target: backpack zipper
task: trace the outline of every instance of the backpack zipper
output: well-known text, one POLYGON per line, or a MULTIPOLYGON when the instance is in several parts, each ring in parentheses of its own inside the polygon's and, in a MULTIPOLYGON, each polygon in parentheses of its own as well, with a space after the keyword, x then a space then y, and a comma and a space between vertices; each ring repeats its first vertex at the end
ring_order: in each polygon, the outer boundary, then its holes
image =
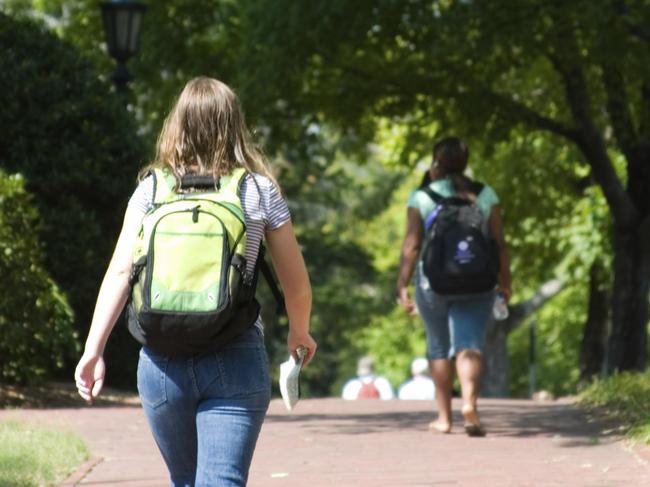
MULTIPOLYGON (((216 201, 206 198, 195 198, 190 195, 184 195, 181 199, 183 201, 204 201, 212 203, 217 205, 225 209, 239 220, 245 227, 245 222, 244 218, 237 212, 231 208, 231 206, 238 207, 234 204, 216 201)), ((243 215, 243 209, 242 212, 243 215)))

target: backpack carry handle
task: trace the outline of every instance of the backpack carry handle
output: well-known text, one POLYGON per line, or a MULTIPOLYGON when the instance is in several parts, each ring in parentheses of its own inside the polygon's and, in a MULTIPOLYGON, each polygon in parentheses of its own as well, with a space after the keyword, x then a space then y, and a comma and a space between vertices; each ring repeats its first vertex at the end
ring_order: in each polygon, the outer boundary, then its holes
POLYGON ((182 177, 181 182, 181 189, 189 188, 210 189, 215 188, 219 189, 219 183, 215 184, 215 180, 213 176, 205 175, 196 175, 190 174, 182 177))
POLYGON ((463 206, 469 206, 475 203, 469 200, 459 196, 449 196, 451 197, 444 198, 444 203, 448 205, 463 206))

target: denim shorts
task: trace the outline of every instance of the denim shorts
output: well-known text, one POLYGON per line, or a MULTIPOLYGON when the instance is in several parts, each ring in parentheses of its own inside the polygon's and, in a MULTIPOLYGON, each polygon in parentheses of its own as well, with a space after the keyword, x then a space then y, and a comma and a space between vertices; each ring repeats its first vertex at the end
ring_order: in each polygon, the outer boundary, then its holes
POLYGON ((427 355, 429 359, 446 359, 451 358, 461 351, 467 349, 481 351, 484 345, 486 328, 493 307, 495 296, 495 291, 469 295, 445 296, 435 293, 430 287, 428 279, 424 276, 418 268, 415 279, 415 297, 418 309, 424 324, 427 340, 427 355))

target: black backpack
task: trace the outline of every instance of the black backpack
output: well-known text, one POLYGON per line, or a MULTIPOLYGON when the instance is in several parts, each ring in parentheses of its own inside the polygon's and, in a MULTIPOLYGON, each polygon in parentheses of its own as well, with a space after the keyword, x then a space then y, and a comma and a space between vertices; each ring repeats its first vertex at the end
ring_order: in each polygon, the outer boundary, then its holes
MULTIPOLYGON (((476 204, 458 196, 444 197, 427 187, 421 188, 437 205, 425 221, 425 234, 421 256, 423 273, 427 277, 434 292, 445 295, 475 294, 492 290, 496 287, 499 265, 498 249, 496 243, 489 235, 488 222, 476 204)), ((485 185, 474 181, 472 191, 478 196, 485 185)))

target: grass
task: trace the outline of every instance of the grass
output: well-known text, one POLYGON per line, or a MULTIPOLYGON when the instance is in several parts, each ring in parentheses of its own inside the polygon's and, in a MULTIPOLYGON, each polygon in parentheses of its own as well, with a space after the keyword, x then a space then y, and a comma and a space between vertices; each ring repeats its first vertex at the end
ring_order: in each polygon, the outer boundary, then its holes
POLYGON ((601 380, 597 380, 582 391, 579 396, 579 402, 586 407, 602 412, 608 417, 620 423, 630 439, 650 446, 650 372, 642 373, 634 373, 624 372, 601 380))
POLYGON ((82 440, 72 433, 53 430, 46 427, 12 421, 2 421, 0 425, 0 487, 41 487, 58 485, 78 467, 82 462, 88 458, 88 451, 82 440))
MULTIPOLYGON (((0 487, 48 487, 58 485, 89 457, 89 453, 81 439, 72 433, 62 432, 39 425, 9 421, 0 421, 0 487)), ((0 383, 0 409, 16 409, 78 407, 83 406, 84 402, 78 395, 73 381, 26 386, 12 385, 0 383)), ((100 399, 94 402, 98 406, 131 406, 139 404, 138 396, 131 392, 105 388, 100 399)))

